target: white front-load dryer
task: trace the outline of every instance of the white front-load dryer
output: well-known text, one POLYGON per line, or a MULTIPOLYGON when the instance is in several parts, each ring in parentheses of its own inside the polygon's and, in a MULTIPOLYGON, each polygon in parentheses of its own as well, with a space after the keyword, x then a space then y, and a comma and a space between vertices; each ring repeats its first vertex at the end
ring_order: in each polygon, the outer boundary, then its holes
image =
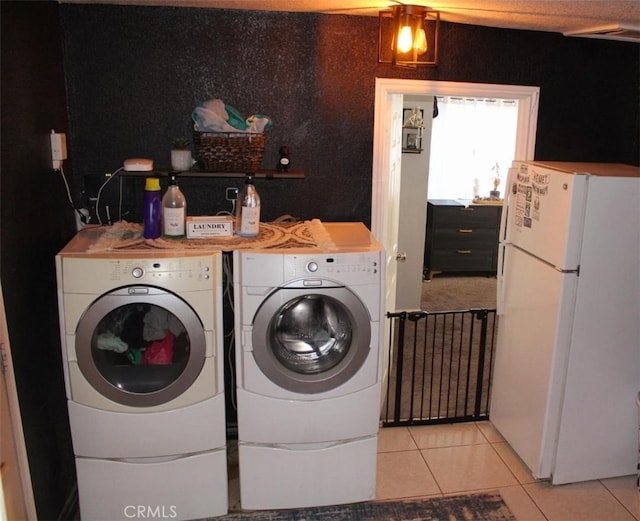
POLYGON ((234 251, 234 275, 238 432, 241 506, 246 509, 288 508, 346 503, 375 498, 377 438, 379 412, 381 367, 380 330, 382 303, 383 260, 381 247, 374 241, 359 251, 299 251, 295 253, 234 251))
POLYGON ((80 510, 83 519, 130 519, 134 517, 168 516, 174 519, 190 519, 223 515, 228 509, 225 409, 223 373, 221 253, 208 251, 153 250, 94 253, 87 247, 86 235, 96 230, 80 233, 56 258, 62 349, 70 424, 77 469, 80 510))

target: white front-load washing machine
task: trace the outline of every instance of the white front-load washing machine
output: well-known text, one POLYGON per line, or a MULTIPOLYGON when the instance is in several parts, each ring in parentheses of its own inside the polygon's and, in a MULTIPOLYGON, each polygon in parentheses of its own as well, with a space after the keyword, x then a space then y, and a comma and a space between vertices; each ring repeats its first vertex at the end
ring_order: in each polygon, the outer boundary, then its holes
POLYGON ((192 519, 224 515, 228 509, 225 409, 223 373, 221 253, 212 251, 150 250, 94 253, 89 246, 100 236, 101 229, 88 228, 80 232, 56 257, 61 336, 68 409, 76 465, 81 518, 89 520, 110 520, 148 518, 192 519))
MULTIPOLYGON (((238 437, 241 507, 246 509, 292 508, 364 501, 375 498, 378 419, 381 390, 381 326, 384 267, 382 248, 365 229, 367 241, 354 247, 337 247, 331 250, 261 251, 234 251, 234 278, 238 437)), ((353 223, 351 227, 362 235, 363 224, 353 223)))

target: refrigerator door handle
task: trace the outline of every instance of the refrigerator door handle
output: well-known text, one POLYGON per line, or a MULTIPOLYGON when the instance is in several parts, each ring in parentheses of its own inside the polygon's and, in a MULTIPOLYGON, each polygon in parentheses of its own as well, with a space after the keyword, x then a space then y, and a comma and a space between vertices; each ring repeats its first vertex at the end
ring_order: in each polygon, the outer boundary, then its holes
POLYGON ((505 295, 504 282, 504 275, 505 271, 504 266, 504 257, 505 251, 507 244, 503 243, 499 243, 498 254, 497 291, 496 312, 498 316, 505 314, 504 313, 504 299, 505 295))
POLYGON ((579 265, 573 269, 568 269, 562 268, 540 257, 513 244, 509 244, 509 246, 517 249, 527 255, 534 258, 544 264, 561 273, 566 274, 574 274, 579 275, 580 269, 579 265))
POLYGON ((514 186, 514 181, 517 177, 518 168, 510 167, 505 187, 505 193, 503 203, 503 209, 501 215, 499 240, 503 241, 507 240, 507 230, 509 223, 513 192, 511 187, 514 186))
POLYGON ((514 181, 517 177, 518 167, 510 167, 508 173, 505 187, 505 191, 501 216, 499 241, 497 275, 497 299, 496 312, 498 316, 504 314, 504 306, 505 290, 504 286, 505 262, 505 248, 511 245, 507 238, 508 234, 507 231, 509 223, 513 192, 512 188, 514 181))

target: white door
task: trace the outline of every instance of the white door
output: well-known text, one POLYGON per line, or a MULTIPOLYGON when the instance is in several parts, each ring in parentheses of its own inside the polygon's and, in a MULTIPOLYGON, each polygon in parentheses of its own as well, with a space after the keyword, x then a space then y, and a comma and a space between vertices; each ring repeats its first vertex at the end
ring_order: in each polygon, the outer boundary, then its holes
POLYGON ((518 125, 515 156, 517 160, 533 160, 537 120, 539 88, 518 86, 394 79, 390 78, 376 78, 375 98, 373 167, 372 178, 372 232, 384 246, 387 252, 388 264, 386 278, 386 311, 396 311, 397 268, 394 261, 398 251, 398 214, 400 203, 400 190, 401 122, 402 99, 404 95, 494 97, 518 100, 518 125))
MULTIPOLYGON (((376 107, 374 119, 374 138, 372 208, 372 231, 377 240, 383 245, 386 257, 386 266, 384 304, 385 308, 382 313, 395 311, 398 244, 402 136, 402 94, 383 95, 378 92, 378 84, 376 84, 376 107), (376 149, 382 153, 376 154, 376 149), (381 174, 376 177, 375 172, 381 174)), ((389 354, 387 349, 382 348, 382 390, 386 389, 389 367, 389 354)), ((390 320, 383 319, 382 340, 390 337, 390 320)), ((385 397, 383 391, 380 404, 382 408, 385 397)))
POLYGON ((372 215, 372 231, 377 240, 383 245, 386 255, 386 276, 385 311, 390 312, 396 310, 396 288, 397 274, 398 240, 402 145, 402 94, 392 94, 382 101, 376 92, 376 110, 374 126, 379 132, 374 132, 381 143, 374 143, 374 150, 378 146, 384 152, 379 156, 373 154, 374 171, 382 172, 373 188, 372 215))
POLYGON ((403 113, 409 108, 420 108, 423 112, 423 128, 420 153, 402 153, 402 165, 399 212, 398 249, 401 255, 397 263, 397 279, 395 305, 397 310, 419 310, 421 306, 423 269, 427 206, 428 178, 433 107, 433 96, 403 96, 403 113))

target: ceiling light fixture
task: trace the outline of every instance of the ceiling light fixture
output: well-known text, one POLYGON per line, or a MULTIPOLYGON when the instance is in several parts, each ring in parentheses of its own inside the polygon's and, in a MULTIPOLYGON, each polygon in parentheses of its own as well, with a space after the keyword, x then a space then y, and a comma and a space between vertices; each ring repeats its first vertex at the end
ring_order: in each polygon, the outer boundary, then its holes
POLYGON ((440 17, 440 12, 425 6, 407 5, 397 5, 388 10, 379 11, 379 20, 378 62, 382 63, 408 67, 429 66, 437 66, 438 56, 438 37, 440 17))

